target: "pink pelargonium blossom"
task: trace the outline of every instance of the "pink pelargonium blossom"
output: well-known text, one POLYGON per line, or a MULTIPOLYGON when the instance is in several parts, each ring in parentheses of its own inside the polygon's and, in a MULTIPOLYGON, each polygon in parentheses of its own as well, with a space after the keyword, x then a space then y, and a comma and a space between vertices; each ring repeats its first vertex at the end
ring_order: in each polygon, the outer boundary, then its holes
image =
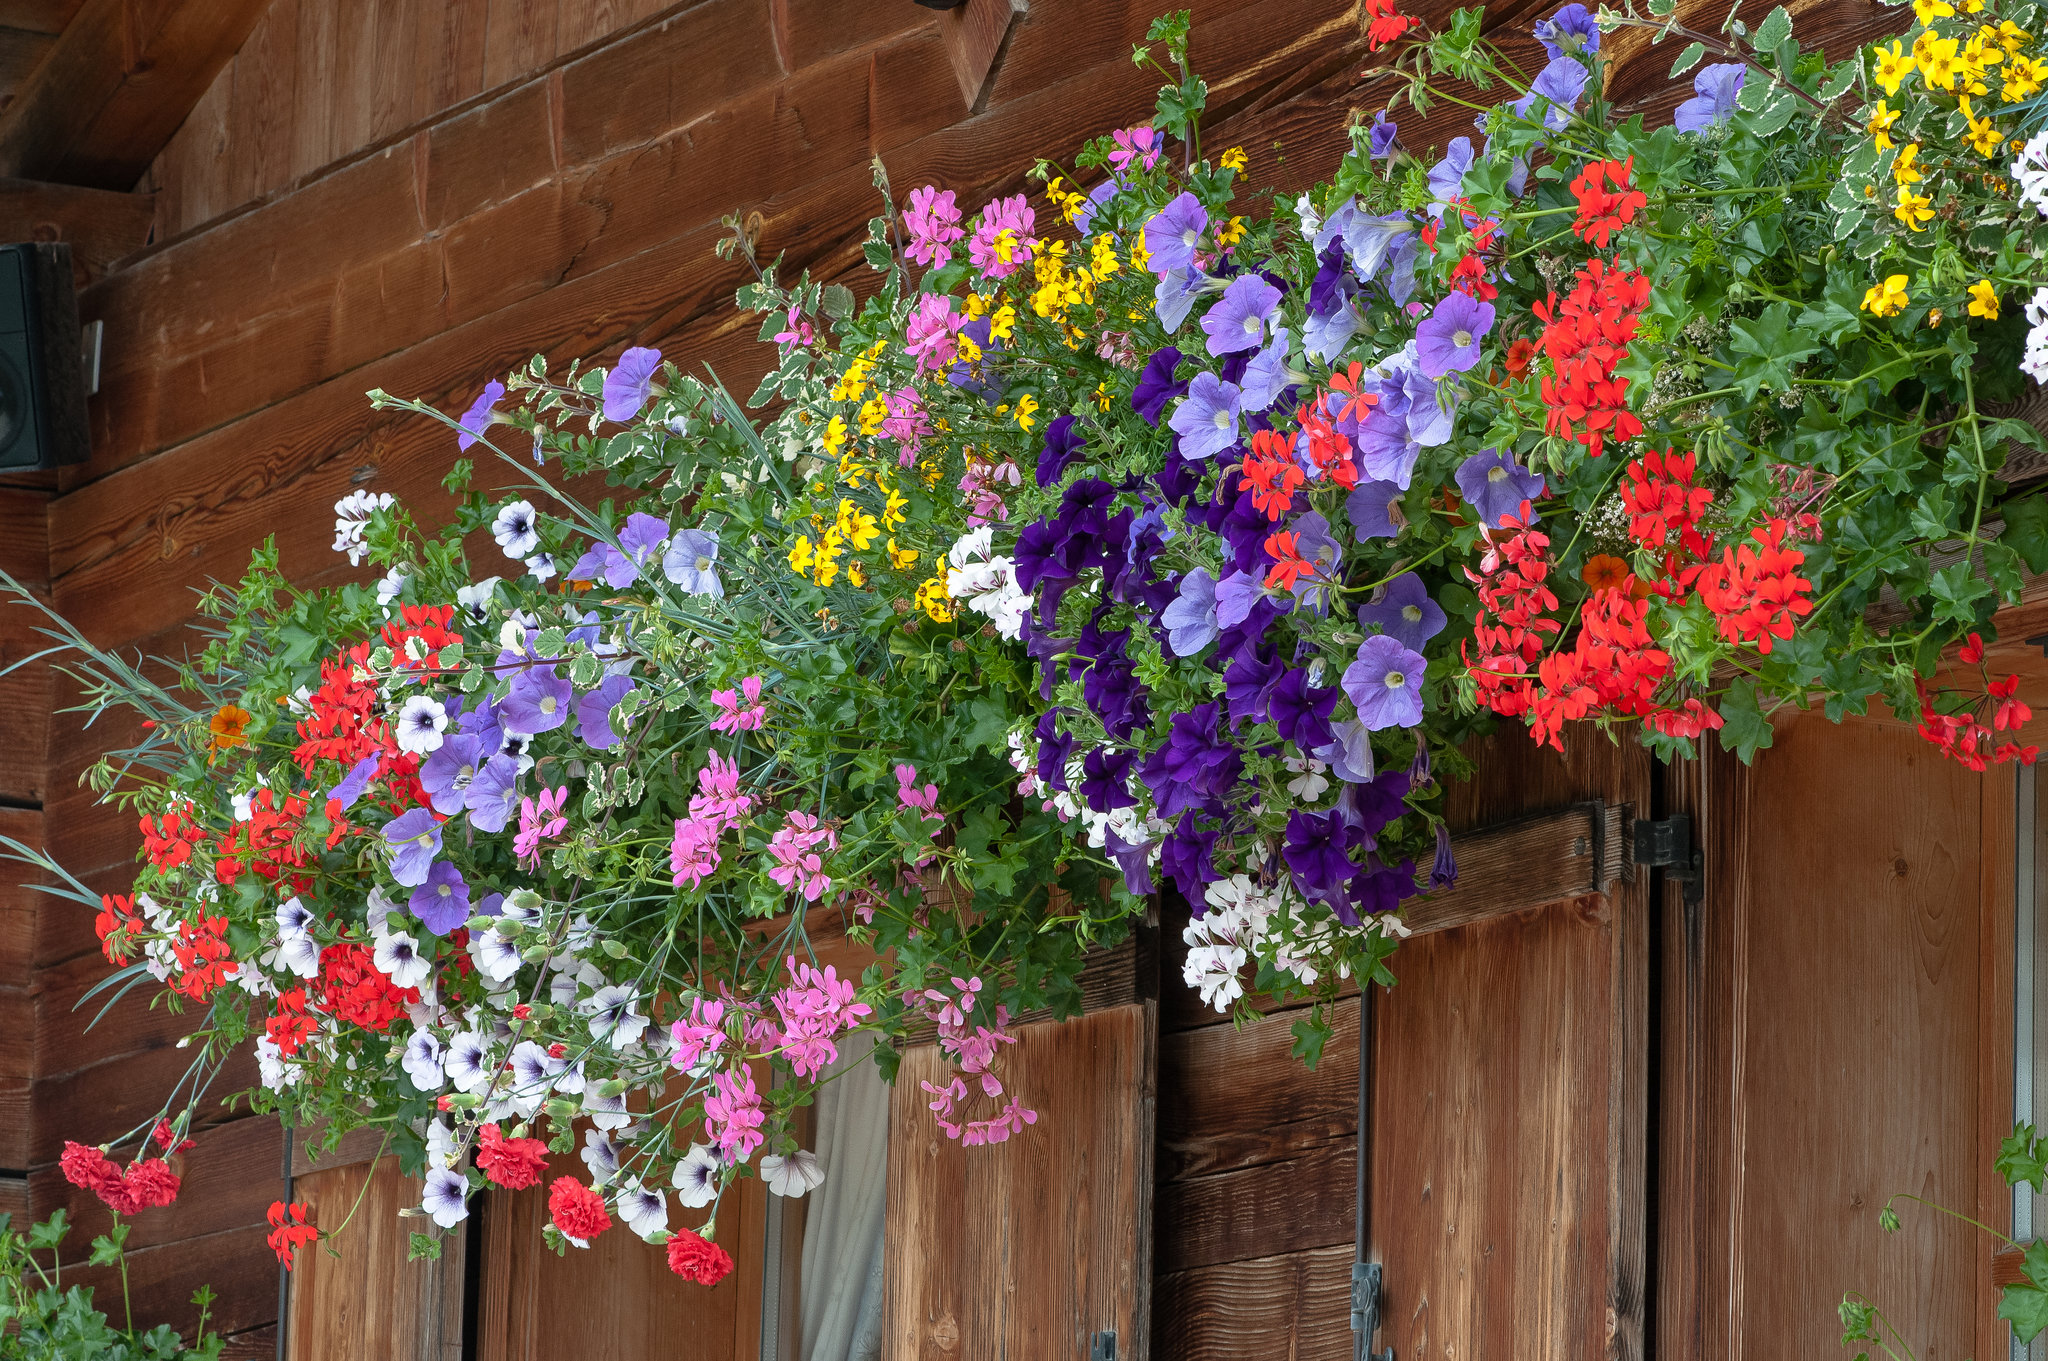
POLYGON ((815 344, 815 332, 811 322, 796 305, 791 305, 786 311, 785 329, 773 336, 775 344, 806 348, 815 344))
POLYGON ((1155 167, 1163 151, 1164 140, 1159 131, 1150 125, 1141 125, 1115 131, 1112 135, 1113 144, 1107 158, 1113 171, 1124 172, 1134 161, 1142 161, 1141 169, 1149 171, 1155 167))
POLYGON ((726 1007, 723 1001, 698 997, 692 1000, 689 1013, 671 1024, 670 1033, 674 1048, 670 1062, 675 1067, 686 1070, 695 1066, 703 1055, 717 1053, 727 1037, 724 1027, 726 1007))
POLYGON ((787 890, 799 892, 810 902, 816 902, 831 885, 831 879, 823 873, 821 858, 810 851, 821 841, 827 841, 833 850, 837 848, 836 835, 829 829, 820 827, 815 817, 799 811, 791 813, 784 825, 771 837, 767 850, 774 863, 769 872, 771 879, 787 890))
POLYGON ((1008 459, 995 463, 977 454, 970 454, 959 484, 962 501, 968 508, 967 523, 970 529, 986 524, 1007 521, 1009 509, 999 489, 1003 484, 1013 487, 1021 485, 1021 475, 1015 463, 1008 459))
POLYGON ((922 438, 933 431, 929 416, 924 408, 922 398, 914 387, 907 385, 895 391, 883 394, 886 414, 879 427, 879 434, 902 445, 898 455, 900 466, 908 467, 914 464, 920 451, 922 438))
POLYGON ((1035 225, 1035 215, 1025 195, 1019 194, 990 203, 983 211, 967 248, 970 261, 990 279, 1004 279, 1030 263, 1036 245, 1031 235, 1035 225))
POLYGON ((722 1070, 711 1078, 712 1093, 704 1099, 707 1134, 719 1149, 723 1159, 730 1165, 745 1164, 764 1141, 760 1131, 765 1119, 760 1096, 750 1070, 743 1067, 737 1073, 722 1070))
POLYGON ((850 979, 841 980, 831 966, 820 971, 792 956, 786 961, 793 980, 773 996, 773 1004, 781 1024, 774 1046, 786 1052, 794 1072, 801 1076, 814 1076, 839 1056, 833 1037, 856 1027, 872 1008, 855 1001, 855 983, 850 979))
POLYGON ((912 764, 900 764, 895 767, 895 774, 898 784, 897 794, 900 806, 919 811, 924 820, 943 823, 946 817, 937 810, 938 786, 934 783, 927 783, 921 789, 916 785, 918 769, 912 764))
POLYGON ((700 822, 713 829, 714 835, 725 827, 738 824, 752 808, 753 797, 739 792, 739 770, 736 762, 714 750, 709 755, 707 765, 699 771, 697 778, 699 792, 692 797, 689 807, 691 819, 700 822))
POLYGON ((909 241, 906 252, 910 259, 933 268, 942 268, 951 261, 951 243, 961 239, 964 234, 960 224, 962 216, 953 190, 940 191, 935 186, 927 185, 912 191, 904 219, 909 241))
POLYGON ((700 887, 703 880, 716 870, 721 861, 716 845, 720 830, 719 824, 708 824, 691 818, 677 820, 671 847, 671 866, 674 884, 679 888, 687 881, 692 890, 700 887))
POLYGON ((552 790, 542 789, 536 797, 522 798, 520 828, 514 840, 515 856, 530 868, 538 868, 540 843, 559 836, 566 830, 567 819, 560 815, 569 790, 563 786, 552 790))
POLYGON ((748 676, 741 681, 738 691, 729 689, 713 691, 710 701, 721 710, 720 714, 712 719, 709 726, 714 731, 728 734, 761 729, 765 719, 766 707, 760 701, 762 678, 758 676, 748 676), (741 707, 742 696, 747 707, 741 707))
POLYGON ((953 311, 953 298, 943 294, 926 293, 921 295, 908 320, 905 351, 915 359, 917 373, 941 371, 951 365, 958 355, 957 335, 966 319, 953 311))
POLYGON ((920 1084, 926 1092, 936 1098, 928 1103, 941 1130, 964 1146, 1001 1143, 1037 1120, 1037 1112, 1027 1108, 1014 1098, 994 1116, 984 1120, 960 1120, 955 1118, 958 1104, 967 1098, 968 1092, 965 1082, 957 1078, 943 1087, 922 1079, 920 1084))

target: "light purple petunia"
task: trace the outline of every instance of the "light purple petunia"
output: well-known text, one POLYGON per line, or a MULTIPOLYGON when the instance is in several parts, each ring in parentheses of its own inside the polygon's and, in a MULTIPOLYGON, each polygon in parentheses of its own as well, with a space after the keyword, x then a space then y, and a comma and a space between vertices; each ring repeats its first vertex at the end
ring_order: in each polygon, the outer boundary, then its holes
POLYGON ((1742 88, 1746 67, 1741 63, 1707 65, 1694 76, 1695 96, 1679 105, 1674 114, 1674 127, 1681 133, 1699 133, 1730 119, 1736 110, 1738 96, 1742 88))
POLYGON ((1360 646, 1354 661, 1343 674, 1342 687, 1357 709, 1359 720, 1370 731, 1417 726, 1423 719, 1423 705, 1420 688, 1426 664, 1423 657, 1388 635, 1377 635, 1367 638, 1360 646))
POLYGON ((1446 148, 1446 154, 1429 172, 1428 183, 1433 196, 1437 202, 1436 214, 1440 217, 1442 206, 1462 194, 1462 179, 1475 161, 1471 139, 1461 136, 1450 140, 1446 148))
POLYGON ((466 789, 464 803, 471 825, 479 831, 494 833, 502 831, 516 811, 519 803, 518 782, 522 767, 518 756, 501 752, 488 759, 471 779, 466 789))
POLYGON ((1206 277, 1198 270, 1176 268, 1163 275, 1155 287, 1155 313, 1167 334, 1175 334, 1191 310, 1206 277))
POLYGON ((1335 360, 1359 328, 1359 315, 1348 298, 1327 315, 1310 315, 1303 326, 1303 352, 1309 358, 1326 363, 1335 360))
POLYGON ((1419 371, 1430 380, 1439 379, 1453 372, 1468 372, 1480 360, 1481 342, 1494 324, 1495 310, 1491 304, 1454 290, 1445 296, 1418 326, 1416 333, 1416 353, 1419 371))
POLYGON ((1543 45, 1549 58, 1555 59, 1574 51, 1596 54, 1600 49, 1600 29, 1597 21, 1583 4, 1569 2, 1546 19, 1540 20, 1533 26, 1533 34, 1543 45))
POLYGON ((614 675, 607 677, 597 686, 579 697, 576 702, 578 734, 587 745, 602 750, 616 747, 622 741, 611 725, 611 716, 618 703, 636 688, 634 682, 627 676, 614 675))
POLYGON ((1226 575, 1215 587, 1216 615, 1219 628, 1234 628, 1250 615, 1252 608, 1262 594, 1261 577, 1254 572, 1236 571, 1226 575))
POLYGON ((1280 304, 1281 291, 1257 274, 1244 274, 1231 281, 1221 297, 1202 317, 1201 326, 1208 336, 1207 349, 1215 356, 1259 348, 1264 343, 1266 322, 1280 304))
POLYGON ((445 738, 441 746, 430 755, 420 768, 419 778, 437 812, 449 816, 461 811, 465 804, 467 790, 482 760, 482 743, 479 737, 470 733, 457 732, 445 738))
POLYGON ((624 351, 619 360, 607 374, 602 389, 604 419, 615 422, 624 422, 632 419, 646 403, 650 395, 652 379, 660 364, 661 352, 653 348, 633 347, 624 351))
POLYGON ((1518 516, 1523 503, 1542 497, 1545 483, 1540 476, 1521 466, 1507 453, 1489 447, 1463 461, 1456 473, 1456 482, 1465 501, 1480 515, 1482 524, 1488 528, 1498 527, 1506 517, 1518 516))
POLYGON ((1548 100, 1550 107, 1545 117, 1545 126, 1555 132, 1567 126, 1587 83, 1588 72, 1585 66, 1571 56, 1559 56, 1550 61, 1531 84, 1530 90, 1513 104, 1513 111, 1520 117, 1531 118, 1537 97, 1548 100))
POLYGON ((724 595, 721 581, 715 569, 719 546, 719 537, 715 531, 685 529, 675 533, 662 560, 663 573, 689 595, 720 598, 724 595))
POLYGON ((1176 656, 1192 656, 1215 639, 1219 634, 1216 581, 1205 569, 1195 568, 1182 577, 1177 598, 1160 614, 1161 623, 1167 628, 1169 645, 1176 656))
POLYGON ((1364 723, 1354 719, 1347 719, 1332 724, 1335 740, 1318 748, 1311 754, 1329 764, 1337 778, 1347 783, 1365 783, 1375 778, 1376 763, 1370 740, 1370 731, 1364 723))
POLYGON ((1163 275, 1175 269, 1190 270, 1193 266, 1196 246, 1209 223, 1208 213, 1192 193, 1183 191, 1148 222, 1144 230, 1144 241, 1148 257, 1148 268, 1155 274, 1163 275))
POLYGON ((391 821, 382 830, 382 837, 392 849, 391 873, 399 885, 413 888, 424 882, 441 845, 441 826, 430 809, 415 807, 391 821))
POLYGON ((1380 537, 1394 538, 1407 524, 1399 504, 1404 490, 1393 481, 1365 480, 1358 483, 1347 496, 1345 509, 1356 539, 1361 542, 1380 537))
POLYGON ((506 393, 502 382, 490 381, 472 405, 458 421, 462 431, 457 438, 459 451, 466 451, 483 435, 495 418, 494 405, 506 393))
POLYGON ((1342 551, 1331 531, 1327 520, 1320 512, 1308 511, 1287 526, 1294 534, 1297 555, 1315 566, 1314 576, 1304 574, 1296 579, 1293 592, 1305 607, 1320 613, 1327 610, 1330 583, 1336 579, 1342 559, 1342 551))
POLYGON ((499 707, 498 716, 503 727, 523 734, 534 735, 554 730, 568 721, 573 695, 571 683, 554 665, 526 669, 513 679, 507 697, 499 707))
POLYGON ((1181 437, 1180 452, 1184 459, 1208 459, 1235 445, 1238 440, 1238 418, 1241 389, 1206 371, 1194 376, 1188 393, 1181 401, 1168 423, 1181 437))
POLYGON ((1381 403, 1370 412, 1361 424, 1357 445, 1359 465, 1367 477, 1376 481, 1390 482, 1403 492, 1407 489, 1422 447, 1412 434, 1405 404, 1399 404, 1384 394, 1381 403))
POLYGON ((607 542, 595 542, 568 573, 570 581, 603 580, 614 589, 624 589, 639 578, 641 567, 652 559, 667 541, 670 531, 666 521, 636 511, 629 515, 618 533, 618 548, 607 542))
POLYGON ((381 754, 373 754, 363 758, 355 764, 339 784, 327 792, 327 799, 339 800, 344 811, 353 806, 360 798, 375 775, 381 760, 381 754))
POLYGON ((1427 641, 1442 631, 1446 624, 1446 613, 1430 596, 1420 577, 1413 572, 1406 572, 1388 582, 1376 600, 1359 608, 1358 619, 1362 627, 1378 627, 1382 635, 1392 638, 1418 653, 1427 641))
POLYGON ((469 891, 467 883, 455 865, 445 861, 437 861, 432 866, 425 880, 415 888, 408 902, 408 909, 420 919, 427 930, 437 936, 444 936, 467 921, 469 914, 469 891))
POLYGON ((1272 342, 1248 362, 1240 380, 1241 395, 1240 410, 1244 412, 1257 412, 1267 410, 1289 384, 1287 358, 1292 341, 1291 334, 1286 328, 1277 328, 1272 342))
POLYGON ((1397 124, 1388 117, 1385 109, 1378 111, 1370 128, 1369 139, 1369 154, 1376 159, 1385 159, 1389 157, 1398 135, 1397 124))

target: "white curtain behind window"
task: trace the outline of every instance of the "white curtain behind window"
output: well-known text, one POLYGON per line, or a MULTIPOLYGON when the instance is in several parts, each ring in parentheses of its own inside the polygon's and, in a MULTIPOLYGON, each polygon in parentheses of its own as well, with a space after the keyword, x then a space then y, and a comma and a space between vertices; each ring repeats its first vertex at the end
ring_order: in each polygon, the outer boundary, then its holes
POLYGON ((890 1090, 870 1063, 871 1038, 862 1034, 845 1043, 816 1099, 816 1152, 826 1179, 812 1192, 805 1220, 801 1264, 801 1361, 871 1361, 879 1355, 882 1297, 883 1242, 890 1090))

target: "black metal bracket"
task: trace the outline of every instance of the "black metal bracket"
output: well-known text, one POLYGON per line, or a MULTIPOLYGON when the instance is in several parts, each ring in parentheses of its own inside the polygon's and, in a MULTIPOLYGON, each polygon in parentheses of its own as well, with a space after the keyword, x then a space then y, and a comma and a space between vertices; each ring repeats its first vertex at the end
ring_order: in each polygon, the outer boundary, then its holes
POLYGON ((1690 818, 1682 813, 1657 820, 1639 819, 1634 822, 1632 856, 1634 864, 1662 870, 1667 879, 1682 884, 1682 901, 1690 907, 1703 901, 1705 880, 1703 851, 1692 842, 1690 818))
POLYGON ((1099 1331, 1094 1335, 1090 1353, 1090 1361, 1117 1361, 1117 1333, 1112 1329, 1099 1331))
POLYGON ((1392 1347, 1382 1352, 1372 1351, 1372 1340, 1380 1325, 1380 1309, 1383 1280, 1382 1264, 1353 1261, 1351 1277, 1351 1328, 1357 1335, 1354 1355, 1357 1361, 1395 1361, 1392 1347))
POLYGON ((2029 637, 2024 640, 2027 645, 2041 647, 2044 656, 2048 656, 2048 633, 2029 637))

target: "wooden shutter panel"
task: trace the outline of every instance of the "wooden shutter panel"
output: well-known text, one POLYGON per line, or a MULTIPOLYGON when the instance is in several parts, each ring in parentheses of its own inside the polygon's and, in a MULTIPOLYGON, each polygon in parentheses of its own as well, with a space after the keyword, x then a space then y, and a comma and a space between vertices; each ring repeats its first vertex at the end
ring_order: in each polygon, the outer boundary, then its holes
POLYGON ((1066 1021, 1022 1026, 1000 1063, 1005 1086, 1039 1114, 1038 1122, 1004 1144, 964 1149, 936 1128, 920 1081, 949 1082, 953 1073, 930 1044, 906 1052, 892 1097, 886 1231, 884 1361, 1088 1360, 1098 1333, 1115 1331, 1117 1361, 1141 1361, 1148 1354, 1157 1005, 1138 1000, 1066 1021))

